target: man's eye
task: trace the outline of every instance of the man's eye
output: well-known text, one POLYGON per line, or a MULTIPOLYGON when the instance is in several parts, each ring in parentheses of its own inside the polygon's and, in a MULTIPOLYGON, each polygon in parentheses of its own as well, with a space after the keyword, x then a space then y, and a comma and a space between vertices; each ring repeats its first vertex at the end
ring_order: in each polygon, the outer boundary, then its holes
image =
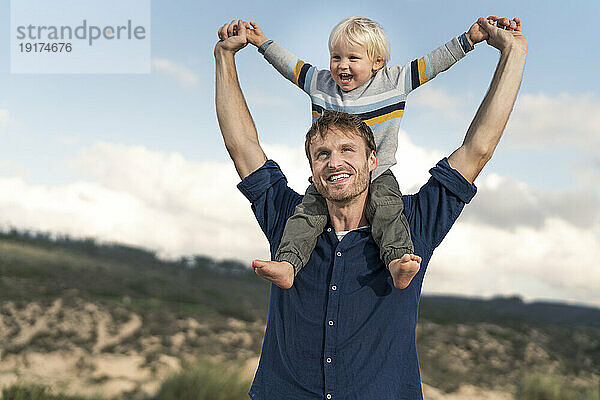
POLYGON ((329 153, 324 151, 319 153, 318 152, 318 157, 321 158, 326 157, 328 154, 329 153))
POLYGON ((340 57, 338 56, 334 56, 331 58, 335 61, 339 61, 340 59, 340 57))

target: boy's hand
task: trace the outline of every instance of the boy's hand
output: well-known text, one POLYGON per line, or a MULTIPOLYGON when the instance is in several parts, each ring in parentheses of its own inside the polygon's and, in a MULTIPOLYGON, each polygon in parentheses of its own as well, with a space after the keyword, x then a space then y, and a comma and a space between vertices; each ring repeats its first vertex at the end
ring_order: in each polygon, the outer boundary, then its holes
POLYGON ((219 43, 218 41, 215 47, 215 57, 220 52, 230 52, 235 53, 245 47, 248 43, 246 27, 243 20, 234 20, 229 23, 224 24, 218 31, 219 43))
MULTIPOLYGON (((478 22, 475 22, 470 28, 467 33, 467 37, 471 44, 474 45, 488 39, 488 34, 478 22)), ((496 16, 489 16, 487 20, 489 24, 497 26, 499 28, 509 30, 515 30, 517 27, 516 19, 510 20, 507 18, 500 18, 496 16)))
POLYGON ((259 26, 254 22, 249 22, 251 23, 244 22, 247 30, 246 32, 247 34, 248 42, 257 47, 259 47, 268 40, 264 34, 259 26))

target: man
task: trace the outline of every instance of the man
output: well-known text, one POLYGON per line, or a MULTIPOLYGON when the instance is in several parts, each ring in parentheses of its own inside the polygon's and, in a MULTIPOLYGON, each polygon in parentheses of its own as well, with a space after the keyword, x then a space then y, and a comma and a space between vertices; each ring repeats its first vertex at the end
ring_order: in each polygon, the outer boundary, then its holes
MULTIPOLYGON (((520 85, 527 51, 527 42, 521 33, 520 20, 515 18, 509 25, 515 30, 498 29, 482 18, 478 21, 489 37, 487 41, 502 53, 490 87, 460 147, 430 170, 432 177, 416 194, 403 197, 406 215, 417 254, 423 256, 420 271, 407 271, 405 290, 395 290, 389 273, 379 258, 379 252, 369 232, 364 209, 368 188, 368 175, 377 165, 376 154, 369 144, 369 135, 361 133, 361 126, 344 117, 323 121, 324 126, 312 128, 307 137, 307 151, 315 184, 326 199, 330 216, 329 226, 319 238, 310 260, 287 291, 272 284, 267 325, 259 367, 249 394, 252 399, 422 399, 415 333, 420 292, 425 271, 433 252, 476 191, 473 182, 492 155, 506 124, 520 85), (346 234, 341 240, 336 234, 346 234)), ((258 141, 257 133, 237 80, 234 55, 247 44, 244 21, 234 21, 219 30, 220 39, 215 48, 216 70, 216 107, 220 126, 226 146, 242 181, 238 186, 251 202, 257 219, 269 241, 272 255, 276 250, 286 221, 302 197, 287 187, 285 178, 276 163, 267 159, 258 141)), ((269 264, 253 264, 259 274, 269 264)))

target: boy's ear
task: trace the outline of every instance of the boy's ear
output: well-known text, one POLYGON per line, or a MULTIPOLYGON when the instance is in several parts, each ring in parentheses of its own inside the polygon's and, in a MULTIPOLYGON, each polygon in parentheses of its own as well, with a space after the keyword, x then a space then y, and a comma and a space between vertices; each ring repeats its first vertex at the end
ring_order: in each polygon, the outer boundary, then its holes
POLYGON ((384 63, 383 59, 381 57, 377 57, 373 65, 373 72, 376 72, 383 67, 384 63))

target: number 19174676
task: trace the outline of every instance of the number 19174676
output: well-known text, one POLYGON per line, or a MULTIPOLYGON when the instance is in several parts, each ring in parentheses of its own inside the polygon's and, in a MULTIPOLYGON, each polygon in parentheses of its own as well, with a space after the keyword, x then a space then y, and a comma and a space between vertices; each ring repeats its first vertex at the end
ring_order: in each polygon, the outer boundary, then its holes
POLYGON ((19 43, 19 47, 21 52, 50 52, 55 53, 68 52, 72 52, 72 47, 71 43, 55 43, 37 42, 35 43, 19 43))

